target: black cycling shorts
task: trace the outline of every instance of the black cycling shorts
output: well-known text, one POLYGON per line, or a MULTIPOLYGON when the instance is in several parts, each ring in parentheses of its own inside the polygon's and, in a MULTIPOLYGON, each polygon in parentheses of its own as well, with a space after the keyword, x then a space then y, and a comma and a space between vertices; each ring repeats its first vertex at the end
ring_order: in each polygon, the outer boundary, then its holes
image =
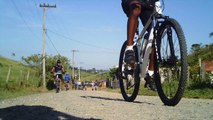
POLYGON ((142 2, 139 0, 138 1, 138 3, 136 2, 135 1, 132 5, 131 0, 122 0, 122 7, 124 12, 127 16, 128 17, 130 13, 130 9, 133 4, 134 7, 134 4, 137 4, 141 5, 141 12, 140 16, 139 16, 143 25, 145 26, 145 25, 153 12, 154 8, 154 5, 156 0, 149 0, 149 4, 148 2, 142 2))

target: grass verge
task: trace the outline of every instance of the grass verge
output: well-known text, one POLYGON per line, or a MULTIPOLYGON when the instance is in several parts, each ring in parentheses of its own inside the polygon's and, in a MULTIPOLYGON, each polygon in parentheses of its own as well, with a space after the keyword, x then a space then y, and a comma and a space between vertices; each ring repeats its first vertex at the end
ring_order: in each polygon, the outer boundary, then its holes
POLYGON ((0 101, 5 99, 14 98, 21 96, 24 96, 34 94, 43 92, 47 92, 47 90, 42 88, 26 88, 24 89, 12 90, 0 89, 0 101))
MULTIPOLYGON (((186 89, 185 89, 183 97, 186 98, 202 99, 213 99, 213 88, 208 86, 204 87, 197 88, 190 86, 192 85, 187 85, 186 89)), ((153 96, 158 96, 158 93, 151 90, 149 90, 143 87, 145 86, 141 85, 139 91, 138 95, 153 96)), ((119 88, 115 89, 113 89, 107 88, 106 91, 111 92, 121 93, 119 88)))

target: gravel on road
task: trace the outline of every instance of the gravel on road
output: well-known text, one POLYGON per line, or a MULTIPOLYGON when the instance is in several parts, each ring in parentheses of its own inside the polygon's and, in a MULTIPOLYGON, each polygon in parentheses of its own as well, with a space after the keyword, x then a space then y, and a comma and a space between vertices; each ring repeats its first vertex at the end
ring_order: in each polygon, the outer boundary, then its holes
POLYGON ((172 107, 163 105, 159 97, 155 96, 138 96, 134 102, 125 102, 122 97, 121 94, 102 91, 89 91, 73 90, 68 91, 62 91, 59 93, 52 92, 37 94, 10 99, 0 101, 0 120, 35 120, 74 120, 82 120, 86 119, 97 120, 145 120, 213 120, 213 100, 199 99, 189 99, 183 98, 178 105, 172 107))

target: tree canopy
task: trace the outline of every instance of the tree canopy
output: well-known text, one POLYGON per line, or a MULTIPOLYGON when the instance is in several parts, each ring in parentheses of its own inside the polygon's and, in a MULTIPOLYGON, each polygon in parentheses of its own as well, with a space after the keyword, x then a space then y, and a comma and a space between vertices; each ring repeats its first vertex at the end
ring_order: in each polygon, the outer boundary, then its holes
POLYGON ((209 37, 213 37, 213 33, 212 31, 209 35, 209 37))
MULTIPOLYGON (((70 68, 69 63, 70 62, 68 58, 60 55, 57 55, 53 56, 48 56, 44 57, 46 58, 46 66, 47 72, 50 72, 52 68, 56 63, 56 61, 60 59, 65 69, 69 69, 70 68)), ((25 62, 23 63, 31 67, 38 69, 38 71, 41 71, 41 66, 43 58, 40 54, 33 54, 33 55, 26 57, 22 57, 22 61, 25 62)))
POLYGON ((189 55, 188 56, 188 63, 190 67, 192 73, 198 73, 199 71, 199 58, 203 61, 209 61, 213 60, 213 44, 204 45, 200 44, 193 44, 191 47, 191 51, 189 55))

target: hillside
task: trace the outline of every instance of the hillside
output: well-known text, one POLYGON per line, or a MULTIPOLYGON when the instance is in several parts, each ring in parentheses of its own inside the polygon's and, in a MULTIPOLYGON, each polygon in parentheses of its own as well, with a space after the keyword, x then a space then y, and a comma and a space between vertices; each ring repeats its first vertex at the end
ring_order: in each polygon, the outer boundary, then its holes
POLYGON ((17 61, 16 61, 0 56, 0 99, 14 97, 22 95, 29 94, 36 92, 39 85, 41 81, 40 82, 39 76, 37 71, 29 67, 28 67, 17 61))
POLYGON ((31 85, 36 86, 38 85, 39 79, 38 72, 31 68, 26 66, 21 63, 20 62, 9 59, 8 58, 0 57, 0 88, 4 87, 7 83, 9 87, 20 86, 29 86, 31 85))
MULTIPOLYGON (((1 57, 0 58, 0 88, 2 88, 6 83, 9 70, 10 68, 10 73, 9 75, 8 82, 11 86, 12 83, 19 84, 21 83, 19 82, 30 84, 34 84, 34 86, 38 86, 39 84, 39 77, 38 72, 40 71, 37 71, 34 69, 22 64, 22 63, 7 58, 1 57)), ((96 70, 82 70, 80 71, 81 81, 90 81, 106 79, 108 77, 108 71, 96 70)), ((79 70, 77 69, 75 69, 75 79, 78 80, 79 80, 79 70)), ((71 74, 71 70, 66 71, 71 74)))

